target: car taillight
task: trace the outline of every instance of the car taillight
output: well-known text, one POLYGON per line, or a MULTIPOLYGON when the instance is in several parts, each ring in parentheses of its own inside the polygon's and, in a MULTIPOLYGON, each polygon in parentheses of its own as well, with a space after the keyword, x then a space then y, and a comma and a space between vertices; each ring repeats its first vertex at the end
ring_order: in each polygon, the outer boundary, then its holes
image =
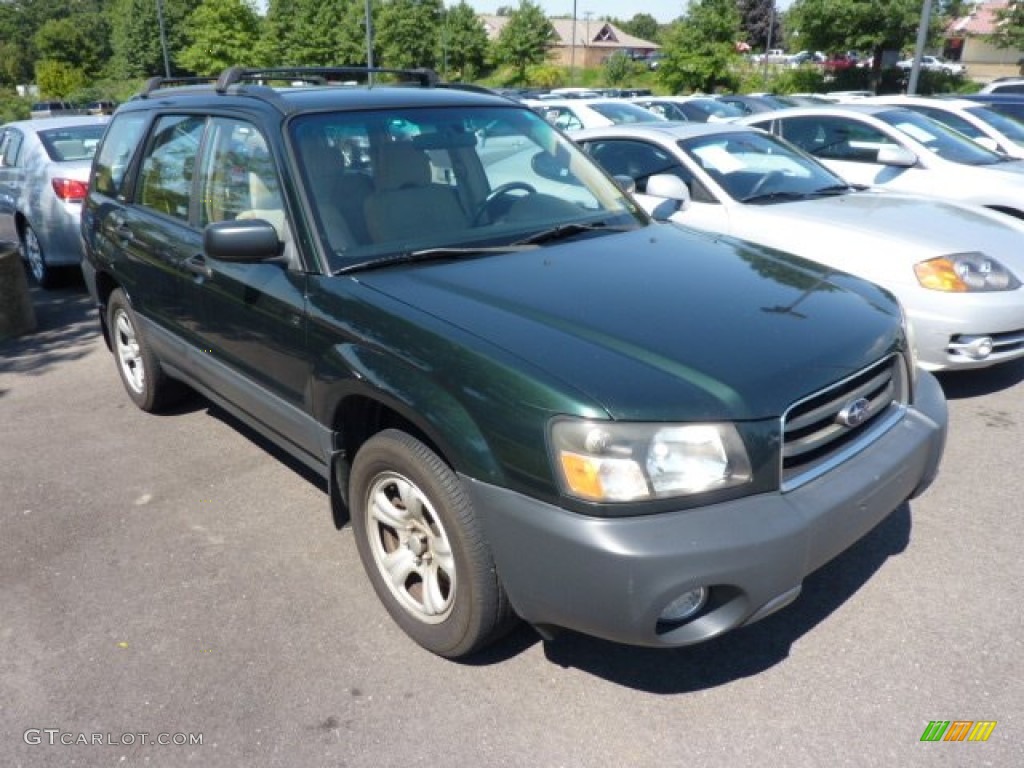
POLYGON ((77 202, 82 200, 86 197, 88 186, 86 182, 74 179, 60 178, 54 178, 51 183, 57 197, 63 201, 70 202, 77 202))

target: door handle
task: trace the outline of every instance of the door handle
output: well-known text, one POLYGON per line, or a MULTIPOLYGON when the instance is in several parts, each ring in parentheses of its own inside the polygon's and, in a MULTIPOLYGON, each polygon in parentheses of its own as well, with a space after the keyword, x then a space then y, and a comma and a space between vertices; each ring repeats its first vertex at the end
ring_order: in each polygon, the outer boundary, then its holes
POLYGON ((212 277, 213 273, 209 266, 208 267, 202 254, 197 254, 183 261, 184 268, 190 272, 198 276, 203 277, 208 279, 212 277))

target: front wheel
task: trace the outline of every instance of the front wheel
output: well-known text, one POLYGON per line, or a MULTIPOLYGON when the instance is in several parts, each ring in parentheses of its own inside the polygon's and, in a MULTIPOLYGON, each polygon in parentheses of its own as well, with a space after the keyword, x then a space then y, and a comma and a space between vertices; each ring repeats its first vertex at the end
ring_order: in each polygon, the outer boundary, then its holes
POLYGON ((177 400, 182 394, 184 387, 164 374, 157 358, 148 345, 140 330, 136 316, 122 290, 116 288, 108 299, 108 326, 119 375, 129 396, 140 409, 149 412, 155 412, 177 400))
POLYGON ((396 623, 422 647, 446 658, 467 656, 497 639, 513 625, 515 618, 499 580, 493 560, 471 504, 454 472, 426 445, 404 432, 389 429, 367 440, 354 459, 351 478, 352 523, 361 560, 375 590, 396 623))

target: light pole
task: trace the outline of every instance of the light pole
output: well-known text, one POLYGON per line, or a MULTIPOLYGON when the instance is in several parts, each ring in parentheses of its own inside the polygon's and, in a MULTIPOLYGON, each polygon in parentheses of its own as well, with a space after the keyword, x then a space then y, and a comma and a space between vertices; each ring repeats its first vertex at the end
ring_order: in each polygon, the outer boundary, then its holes
POLYGON ((924 47, 927 40, 930 23, 931 7, 931 0, 923 0, 922 10, 919 25, 911 71, 907 88, 907 95, 916 95, 920 69, 920 65, 924 47))
POLYGON ((576 0, 573 0, 573 8, 572 21, 571 38, 570 61, 570 85, 573 85, 575 80, 575 63, 576 39, 577 7, 576 0))
POLYGON ((447 80, 447 9, 443 2, 439 9, 439 14, 441 19, 440 32, 442 55, 442 68, 441 75, 443 80, 447 80))
POLYGON ((156 0, 156 7, 158 19, 159 32, 165 73, 165 77, 170 78, 171 72, 165 28, 162 0, 156 0))
MULTIPOLYGON (((371 0, 365 0, 366 43, 367 55, 367 67, 372 69, 374 65, 373 52, 373 32, 372 19, 371 0)), ((373 79, 372 72, 369 75, 369 82, 372 83, 373 79)))
POLYGON ((770 5, 770 11, 769 24, 763 61, 763 72, 766 79, 767 77, 768 61, 774 29, 775 13, 775 9, 774 0, 771 0, 770 5))

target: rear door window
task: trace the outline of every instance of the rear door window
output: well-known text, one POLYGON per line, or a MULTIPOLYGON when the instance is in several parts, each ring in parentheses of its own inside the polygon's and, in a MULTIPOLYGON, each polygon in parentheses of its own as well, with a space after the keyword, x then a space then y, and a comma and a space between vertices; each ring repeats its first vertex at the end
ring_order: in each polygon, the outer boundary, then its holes
POLYGON ((92 185, 96 192, 112 197, 121 197, 123 182, 145 126, 146 115, 139 113, 126 113, 113 119, 94 163, 92 179, 92 185))

